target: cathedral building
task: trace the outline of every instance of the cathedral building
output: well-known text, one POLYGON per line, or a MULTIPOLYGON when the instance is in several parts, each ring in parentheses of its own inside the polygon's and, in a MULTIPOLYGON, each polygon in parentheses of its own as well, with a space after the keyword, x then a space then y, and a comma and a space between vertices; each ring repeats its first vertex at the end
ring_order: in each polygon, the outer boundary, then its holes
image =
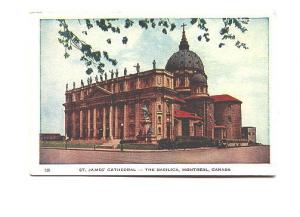
POLYGON ((128 75, 125 67, 123 76, 119 76, 118 72, 111 71, 110 80, 106 73, 93 81, 90 77, 86 86, 81 80, 81 87, 77 88, 73 82, 73 89, 66 90, 65 114, 65 127, 66 137, 73 141, 96 142, 102 143, 106 141, 117 139, 133 140, 142 143, 155 143, 159 140, 165 138, 174 139, 179 136, 201 136, 216 139, 241 139, 242 120, 241 113, 241 101, 229 95, 209 95, 207 77, 201 59, 195 52, 191 51, 183 28, 182 38, 179 45, 179 50, 170 57, 164 69, 158 69, 154 60, 152 69, 141 72, 139 64, 136 65, 136 73, 128 75))

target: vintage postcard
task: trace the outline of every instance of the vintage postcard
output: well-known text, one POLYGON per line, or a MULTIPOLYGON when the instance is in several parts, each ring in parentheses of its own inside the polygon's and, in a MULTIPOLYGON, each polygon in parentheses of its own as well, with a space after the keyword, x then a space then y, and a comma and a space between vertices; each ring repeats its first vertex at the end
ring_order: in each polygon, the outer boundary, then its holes
POLYGON ((215 176, 272 175, 270 154, 269 131, 269 17, 187 18, 71 18, 52 17, 39 19, 40 47, 40 123, 39 140, 34 144, 37 157, 30 172, 34 175, 96 175, 147 176, 215 176))

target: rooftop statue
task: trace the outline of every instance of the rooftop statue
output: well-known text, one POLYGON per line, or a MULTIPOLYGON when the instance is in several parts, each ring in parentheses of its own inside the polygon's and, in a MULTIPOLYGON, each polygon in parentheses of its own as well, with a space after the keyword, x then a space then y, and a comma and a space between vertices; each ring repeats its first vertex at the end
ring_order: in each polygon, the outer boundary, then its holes
POLYGON ((138 62, 137 65, 133 66, 136 68, 137 73, 141 72, 140 71, 140 66, 138 62))
POLYGON ((111 79, 115 78, 114 77, 114 73, 113 70, 108 71, 111 73, 111 79))

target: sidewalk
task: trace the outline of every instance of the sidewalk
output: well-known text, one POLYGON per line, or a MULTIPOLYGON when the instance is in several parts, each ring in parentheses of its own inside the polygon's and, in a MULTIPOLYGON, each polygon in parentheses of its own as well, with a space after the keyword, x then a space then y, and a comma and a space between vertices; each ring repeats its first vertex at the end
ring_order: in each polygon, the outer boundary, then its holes
MULTIPOLYGON (((204 147, 196 148, 178 149, 165 149, 151 150, 147 150, 129 149, 123 149, 123 151, 122 151, 119 149, 115 149, 97 148, 78 148, 74 147, 68 148, 67 149, 63 147, 41 147, 41 149, 49 149, 68 150, 73 150, 90 151, 94 151, 113 152, 133 152, 137 153, 138 152, 167 152, 186 151, 201 150, 205 150, 220 149, 217 147, 204 147)), ((248 146, 246 147, 244 147, 245 148, 250 147, 248 146)), ((243 147, 240 147, 238 148, 243 148, 243 147)))

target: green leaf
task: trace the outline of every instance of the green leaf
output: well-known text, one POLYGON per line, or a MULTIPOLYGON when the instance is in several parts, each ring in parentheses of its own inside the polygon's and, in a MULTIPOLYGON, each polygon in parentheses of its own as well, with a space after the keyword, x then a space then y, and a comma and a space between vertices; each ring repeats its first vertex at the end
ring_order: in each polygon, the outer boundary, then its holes
POLYGON ((99 60, 100 62, 101 54, 99 51, 94 52, 92 53, 94 60, 98 62, 99 60))
POLYGON ((167 32, 166 28, 163 28, 162 31, 164 34, 167 34, 167 32))
POLYGON ((170 31, 173 31, 176 27, 176 26, 173 22, 171 25, 170 31))
POLYGON ((128 39, 125 35, 122 39, 122 43, 125 44, 127 44, 128 40, 128 39))
POLYGON ((191 18, 191 21, 190 22, 192 25, 196 23, 198 19, 199 18, 191 18))
POLYGON ((204 26, 206 23, 205 19, 201 18, 200 20, 200 24, 201 22, 204 26))
POLYGON ((124 27, 127 28, 128 28, 132 26, 134 22, 132 20, 128 19, 127 20, 126 18, 124 27))
POLYGON ((93 27, 93 26, 90 21, 89 19, 85 19, 87 28, 89 29, 93 27))
POLYGON ((70 56, 66 51, 64 55, 65 59, 66 59, 70 56))
POLYGON ((143 28, 148 29, 148 20, 146 19, 142 20, 139 20, 139 25, 143 28))
POLYGON ((111 39, 109 39, 111 38, 107 39, 107 43, 110 44, 111 44, 111 39))
POLYGON ((88 68, 86 71, 86 74, 90 75, 93 71, 93 69, 92 68, 88 68))

